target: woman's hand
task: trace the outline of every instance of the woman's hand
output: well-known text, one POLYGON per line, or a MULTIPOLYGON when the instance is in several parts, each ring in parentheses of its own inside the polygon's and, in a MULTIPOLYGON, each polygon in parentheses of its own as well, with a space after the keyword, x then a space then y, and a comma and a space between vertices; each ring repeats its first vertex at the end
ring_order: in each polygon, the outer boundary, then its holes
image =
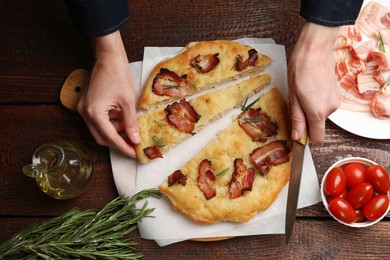
POLYGON ((77 106, 78 111, 84 119, 91 133, 99 144, 108 146, 119 150, 128 156, 136 158, 136 154, 133 145, 140 142, 140 137, 136 113, 134 84, 127 57, 119 31, 117 31, 106 36, 93 38, 92 42, 95 53, 95 63, 92 71, 88 88, 84 89, 77 106))
POLYGON ((335 111, 339 105, 339 98, 335 73, 334 70, 335 63, 334 56, 334 44, 339 32, 339 27, 328 27, 308 22, 304 26, 302 30, 289 60, 288 69, 289 99, 290 103, 291 121, 292 130, 291 137, 293 140, 297 140, 301 137, 306 126, 308 126, 308 132, 310 136, 310 140, 314 142, 319 142, 323 141, 325 132, 325 121, 329 115, 335 111))

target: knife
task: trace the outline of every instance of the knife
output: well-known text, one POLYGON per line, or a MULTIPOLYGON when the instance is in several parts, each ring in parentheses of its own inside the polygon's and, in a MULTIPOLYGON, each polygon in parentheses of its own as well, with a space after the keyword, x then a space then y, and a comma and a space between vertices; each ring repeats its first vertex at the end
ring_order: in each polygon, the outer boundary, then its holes
POLYGON ((299 194, 301 178, 304 155, 305 148, 309 141, 308 134, 306 128, 301 138, 293 143, 292 160, 291 165, 290 178, 289 182, 287 203, 286 210, 285 226, 286 244, 287 245, 292 233, 293 228, 295 221, 299 194))

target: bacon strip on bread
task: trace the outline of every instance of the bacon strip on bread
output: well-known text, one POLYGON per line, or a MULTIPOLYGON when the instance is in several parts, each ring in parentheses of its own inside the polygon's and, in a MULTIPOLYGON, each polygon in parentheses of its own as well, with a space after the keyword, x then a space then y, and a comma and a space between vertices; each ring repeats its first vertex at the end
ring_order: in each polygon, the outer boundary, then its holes
POLYGON ((268 173, 271 167, 277 165, 287 162, 290 158, 290 150, 288 146, 286 141, 282 140, 276 140, 278 141, 273 141, 264 146, 255 149, 250 155, 251 160, 253 161, 259 171, 264 174, 268 173))
POLYGON ((229 184, 230 199, 234 199, 240 197, 244 192, 245 191, 251 191, 253 184, 255 176, 255 172, 253 168, 252 167, 248 168, 244 163, 244 160, 241 158, 237 158, 234 162, 234 169, 235 169, 232 175, 232 178, 229 184))
POLYGON ((184 99, 183 99, 179 101, 181 102, 174 102, 173 104, 169 105, 164 109, 167 113, 167 121, 172 125, 178 129, 185 132, 186 133, 190 133, 191 135, 195 127, 195 125, 198 121, 200 117, 200 116, 190 104, 184 99))
POLYGON ((277 135, 278 127, 276 123, 271 121, 267 114, 261 112, 261 109, 255 109, 251 108, 246 110, 239 115, 238 120, 239 125, 243 128, 248 135, 255 141, 266 142, 268 138, 277 135))

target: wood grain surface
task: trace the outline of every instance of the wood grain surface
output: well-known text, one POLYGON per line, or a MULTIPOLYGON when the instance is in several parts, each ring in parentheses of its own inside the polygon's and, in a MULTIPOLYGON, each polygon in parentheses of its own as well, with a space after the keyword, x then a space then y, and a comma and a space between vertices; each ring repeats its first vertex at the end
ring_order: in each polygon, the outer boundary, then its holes
MULTIPOLYGON (((62 1, 40 0, 0 1, 0 188, 0 242, 7 240, 22 227, 28 224, 44 221, 75 207, 98 210, 111 200, 118 196, 112 174, 108 149, 96 144, 81 117, 61 106, 59 97, 62 85, 69 73, 78 68, 90 70, 93 62, 88 39, 81 37, 74 29, 62 1), (86 192, 76 199, 65 201, 56 201, 43 194, 36 185, 34 180, 23 175, 20 169, 30 162, 33 151, 41 144, 60 139, 74 140, 84 145, 91 151, 94 162, 94 179, 86 192)), ((142 1, 128 1, 132 19, 121 31, 130 62, 142 60, 144 46, 182 46, 192 41, 220 39, 235 39, 245 37, 272 38, 279 44, 285 45, 288 57, 291 52, 304 21, 299 15, 300 2, 296 0, 228 1, 185 0, 179 1, 146 0, 142 1)), ((390 259, 390 223, 388 218, 369 228, 359 229, 348 228, 334 221, 320 203, 298 211, 293 235, 286 247, 284 234, 241 237, 220 241, 210 242, 187 241, 160 248, 154 241, 141 239, 137 231, 129 235, 138 243, 137 249, 145 255, 144 259, 390 259)), ((390 171, 390 141, 363 138, 349 133, 329 121, 326 125, 326 134, 324 143, 310 145, 319 181, 328 167, 339 159, 351 156, 365 157, 374 160, 390 171)))

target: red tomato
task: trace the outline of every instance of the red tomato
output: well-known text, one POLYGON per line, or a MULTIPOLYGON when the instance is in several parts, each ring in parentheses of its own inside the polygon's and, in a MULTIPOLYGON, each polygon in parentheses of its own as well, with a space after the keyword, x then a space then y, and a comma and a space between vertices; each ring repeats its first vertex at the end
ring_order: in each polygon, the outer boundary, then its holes
MULTIPOLYGON (((345 190, 338 196, 336 196, 344 199, 346 199, 346 197, 348 193, 347 189, 343 189, 345 190)), ((330 196, 326 196, 326 199, 328 203, 329 204, 331 200, 332 200, 336 197, 330 196)))
POLYGON ((366 172, 366 178, 369 183, 373 186, 375 191, 379 193, 387 193, 390 188, 390 181, 389 176, 385 169, 382 167, 378 165, 369 166, 366 172))
POLYGON ((360 209, 355 210, 356 216, 357 214, 357 218, 356 222, 360 222, 359 223, 367 221, 367 219, 364 215, 363 213, 363 209, 362 208, 360 209))
POLYGON ((334 167, 328 174, 325 180, 324 190, 327 195, 330 196, 335 197, 339 196, 344 192, 346 185, 346 178, 343 170, 339 167, 334 167))
POLYGON ((369 202, 372 197, 374 193, 374 191, 373 186, 369 183, 360 183, 351 189, 348 193, 346 197, 346 199, 351 205, 354 209, 358 209, 362 207, 368 202, 369 202))
POLYGON ((358 163, 347 163, 349 164, 345 165, 343 169, 346 177, 346 184, 349 189, 350 189, 357 185, 366 181, 365 175, 366 169, 362 164, 358 163))
POLYGON ((363 211, 363 212, 367 219, 371 220, 375 220, 381 217, 386 211, 388 207, 389 203, 389 199, 387 195, 382 194, 374 197, 364 206, 363 211))
POLYGON ((329 207, 330 212, 338 219, 344 222, 348 223, 352 223, 356 221, 357 220, 357 216, 353 208, 345 199, 338 197, 336 197, 330 202, 329 207))

